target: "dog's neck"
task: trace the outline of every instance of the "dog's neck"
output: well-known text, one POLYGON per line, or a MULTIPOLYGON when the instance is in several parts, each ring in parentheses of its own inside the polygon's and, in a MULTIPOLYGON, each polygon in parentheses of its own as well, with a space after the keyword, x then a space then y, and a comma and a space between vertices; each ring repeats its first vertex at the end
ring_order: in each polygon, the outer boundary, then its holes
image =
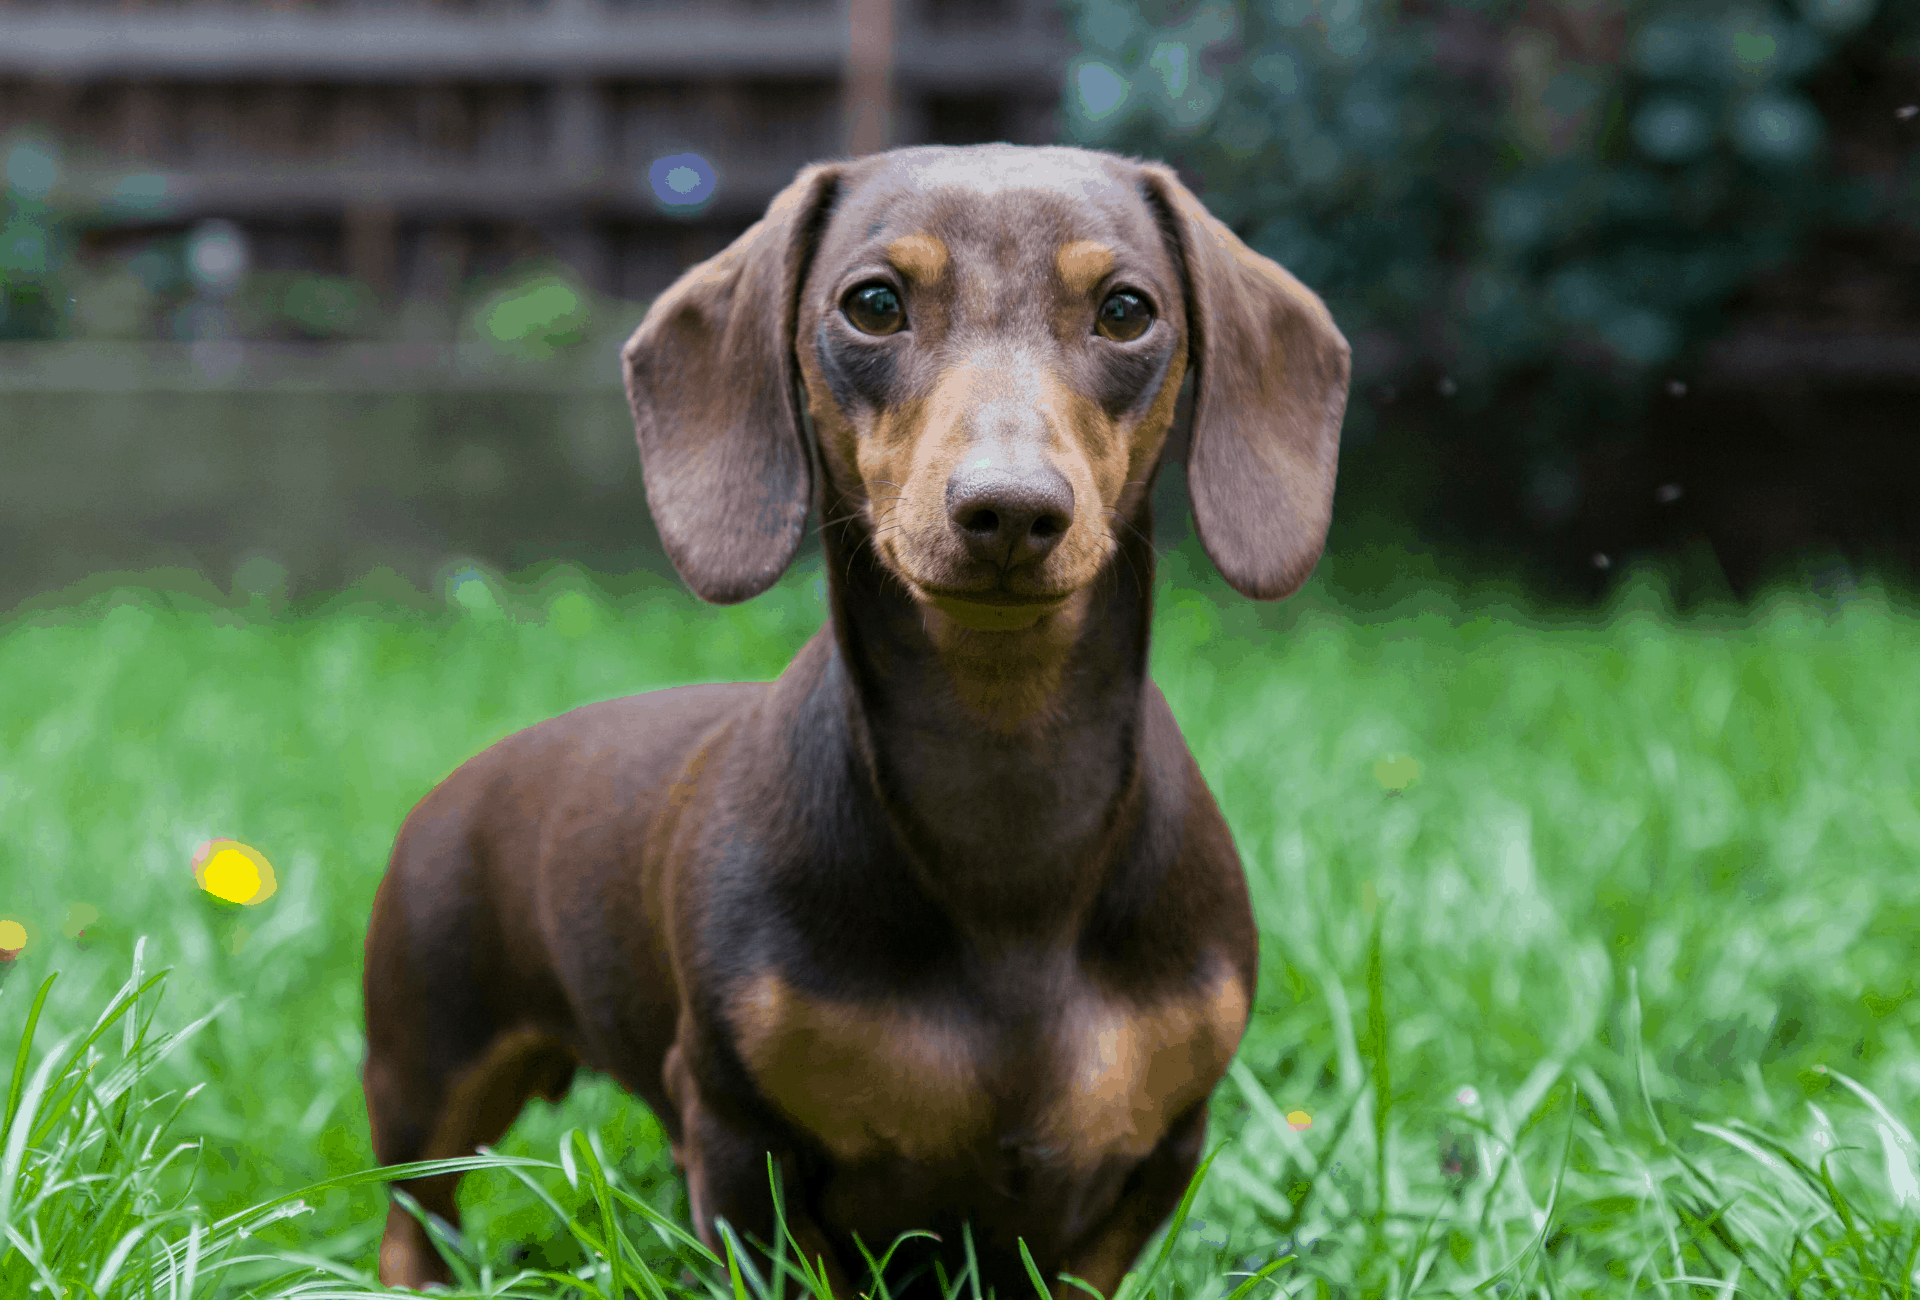
POLYGON ((1129 825, 1137 783, 1153 570, 1150 512, 1143 498, 1118 530, 1117 545, 1103 572, 1062 609, 1021 632, 967 630, 915 601, 877 557, 864 524, 853 522, 824 530, 835 644, 849 684, 847 704, 876 789, 928 892, 971 930, 1025 940, 1063 933, 1098 888, 1111 841, 1129 825))

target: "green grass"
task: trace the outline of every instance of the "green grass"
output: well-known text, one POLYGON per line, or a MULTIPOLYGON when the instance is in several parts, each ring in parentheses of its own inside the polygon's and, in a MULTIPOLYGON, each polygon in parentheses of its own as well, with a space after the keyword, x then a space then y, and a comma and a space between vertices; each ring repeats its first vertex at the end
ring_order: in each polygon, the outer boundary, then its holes
MULTIPOLYGON (((1595 616, 1552 617, 1507 594, 1453 591, 1417 571, 1360 616, 1335 606, 1326 581, 1278 608, 1239 602, 1175 554, 1163 565, 1154 667, 1240 843, 1263 928, 1262 984, 1249 1037, 1215 1101, 1215 1157, 1145 1296, 1912 1296, 1920 1257, 1920 1157, 1909 1129, 1920 1089, 1920 619, 1872 589, 1837 604, 1796 598, 1678 617, 1643 583, 1595 616)), ((801 572, 747 606, 718 610, 665 590, 616 597, 563 571, 523 587, 470 576, 437 601, 389 588, 304 612, 154 592, 104 593, 0 627, 0 914, 28 922, 35 939, 0 984, 0 1047, 20 1043, 0 1153, 0 1297, 348 1296, 366 1291, 384 1195, 368 1173, 358 982, 364 920, 395 829, 410 806, 462 759, 503 734, 583 702, 683 682, 772 676, 823 618, 817 573, 801 572), (196 844, 223 835, 265 851, 281 888, 259 908, 231 909, 196 891, 187 864, 196 844), (62 932, 76 903, 103 914, 79 941, 62 932)), ((536 1102, 466 1189, 470 1290, 521 1295, 736 1295, 730 1271, 683 1238, 684 1199, 652 1119, 604 1079, 586 1079, 559 1108, 536 1102)))

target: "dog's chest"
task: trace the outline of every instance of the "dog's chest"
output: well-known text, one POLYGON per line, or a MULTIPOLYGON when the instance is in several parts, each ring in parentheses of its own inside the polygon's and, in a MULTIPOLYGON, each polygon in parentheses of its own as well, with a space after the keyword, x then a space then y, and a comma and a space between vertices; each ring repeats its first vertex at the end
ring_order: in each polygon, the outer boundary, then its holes
POLYGON ((1143 1004, 1116 998, 1079 979, 1049 998, 1045 1010, 1017 1026, 987 1013, 940 1011, 906 1000, 842 1002, 807 995, 770 970, 745 983, 728 1002, 738 1050, 765 1097, 843 1163, 893 1158, 934 1165, 1014 1144, 1049 1167, 1086 1170, 1114 1157, 1138 1159, 1150 1153, 1175 1117, 1208 1094, 1224 1072, 1247 1021, 1247 996, 1239 977, 1225 971, 1200 989, 1181 989, 1143 1004))

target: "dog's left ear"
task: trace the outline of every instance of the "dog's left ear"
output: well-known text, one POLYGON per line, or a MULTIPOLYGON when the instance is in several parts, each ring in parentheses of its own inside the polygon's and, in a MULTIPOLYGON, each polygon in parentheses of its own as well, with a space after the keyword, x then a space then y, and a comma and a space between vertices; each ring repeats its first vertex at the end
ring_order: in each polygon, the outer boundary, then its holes
POLYGON ((732 604, 765 591, 788 566, 801 541, 811 500, 811 463, 796 405, 793 342, 797 298, 821 219, 832 203, 842 169, 834 163, 805 168, 772 202, 765 216, 718 255, 690 269, 657 299, 621 353, 626 387, 636 426, 647 500, 667 554, 684 580, 704 600, 732 604))
POLYGON ((1290 595, 1304 583, 1320 557, 1330 519, 1339 438, 1350 378, 1350 349, 1321 300, 1282 267, 1247 247, 1163 165, 1142 164, 1142 183, 1155 203, 1186 275, 1189 364, 1197 373, 1188 473, 1190 497, 1203 546, 1230 585, 1246 596, 1272 601, 1290 595))

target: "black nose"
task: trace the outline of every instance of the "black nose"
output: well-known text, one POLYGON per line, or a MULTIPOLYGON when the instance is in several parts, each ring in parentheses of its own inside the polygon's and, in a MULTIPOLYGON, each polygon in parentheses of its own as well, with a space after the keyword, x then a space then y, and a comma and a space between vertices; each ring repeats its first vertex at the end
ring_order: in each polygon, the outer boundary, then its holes
POLYGON ((1039 560, 1049 553, 1072 525, 1074 509, 1072 487, 1060 472, 1046 464, 1012 470, 996 467, 962 468, 949 481, 945 497, 950 520, 973 556, 982 562, 1010 566, 1039 560))

